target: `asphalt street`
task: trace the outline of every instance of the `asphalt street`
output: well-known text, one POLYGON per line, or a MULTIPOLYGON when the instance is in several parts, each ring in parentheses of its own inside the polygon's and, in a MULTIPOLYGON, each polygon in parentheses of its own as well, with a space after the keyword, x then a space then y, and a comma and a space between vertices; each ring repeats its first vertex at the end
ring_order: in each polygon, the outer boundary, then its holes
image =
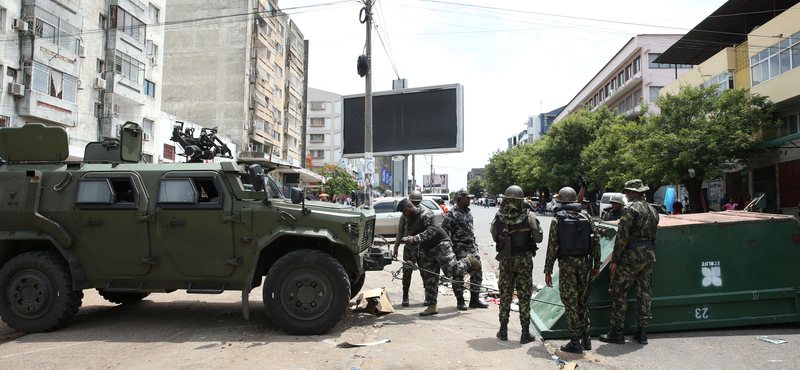
MULTIPOLYGON (((241 367, 279 369, 470 369, 474 368, 557 369, 541 340, 523 345, 519 344, 520 327, 517 313, 512 313, 508 341, 503 343, 494 337, 498 327, 498 306, 493 304, 487 309, 456 310, 456 299, 449 291, 439 295, 439 315, 420 317, 424 295, 419 274, 412 279, 411 307, 400 307, 402 291, 400 280, 393 280, 391 272, 401 267, 395 262, 383 271, 369 272, 363 290, 384 287, 395 309, 394 313, 378 316, 350 310, 339 323, 324 335, 302 336, 288 335, 270 322, 262 305, 260 287, 250 293, 251 312, 249 321, 241 316, 241 293, 233 291, 217 295, 194 295, 181 292, 154 294, 137 304, 117 305, 105 301, 94 291, 87 290, 79 314, 64 327, 49 333, 23 334, 0 324, 0 369, 224 369, 241 367), (336 348, 338 343, 372 343, 386 339, 388 343, 352 348, 336 348)), ((647 347, 629 340, 625 345, 605 344, 594 338, 594 349, 581 356, 556 352, 561 358, 578 364, 580 369, 800 369, 800 324, 652 334, 647 347), (787 340, 784 344, 773 344, 755 339, 764 335, 787 340)), ((489 224, 497 208, 473 207, 476 232, 487 282, 494 279, 495 254, 489 231, 489 224)), ((543 285, 544 243, 535 259, 534 281, 543 285)), ((547 234, 551 217, 541 216, 542 227, 547 234)), ((552 349, 560 346, 564 340, 548 341, 552 349)))

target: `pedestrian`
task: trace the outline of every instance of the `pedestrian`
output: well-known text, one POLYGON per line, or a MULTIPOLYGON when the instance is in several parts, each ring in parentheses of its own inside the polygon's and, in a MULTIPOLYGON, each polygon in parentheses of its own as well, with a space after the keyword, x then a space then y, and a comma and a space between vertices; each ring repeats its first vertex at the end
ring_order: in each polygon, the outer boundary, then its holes
POLYGON ((682 203, 682 210, 681 212, 685 214, 691 213, 690 206, 690 204, 687 196, 684 196, 684 200, 682 203))
POLYGON ((616 193, 611 195, 610 199, 611 207, 604 208, 604 212, 601 218, 602 221, 612 221, 619 220, 622 214, 624 203, 623 194, 616 193))
MULTIPOLYGON (((406 233, 408 237, 405 244, 411 249, 412 263, 416 264, 420 250, 424 251, 425 261, 435 260, 448 278, 452 278, 457 275, 463 275, 471 265, 474 270, 480 270, 481 266, 480 262, 475 256, 468 254, 465 258, 457 259, 454 255, 450 238, 437 222, 432 211, 426 207, 422 206, 418 207, 407 201, 403 209, 403 214, 406 219, 406 233)), ((434 295, 433 300, 427 308, 419 316, 425 316, 438 314, 436 295, 434 295)))
POLYGON ((726 211, 726 204, 728 204, 730 200, 727 193, 726 192, 720 200, 720 210, 724 211, 725 209, 726 211))
POLYGON ((443 213, 443 217, 447 215, 448 211, 448 209, 446 205, 445 204, 444 200, 440 198, 438 201, 438 205, 440 209, 441 209, 443 213))
POLYGON ((581 212, 581 206, 575 203, 577 196, 573 188, 565 187, 559 191, 558 201, 562 204, 551 223, 549 233, 547 254, 544 269, 546 285, 552 288, 552 276, 555 259, 559 260, 559 290, 569 328, 570 342, 560 347, 562 351, 581 354, 585 350, 591 350, 588 302, 590 280, 598 275, 601 262, 599 236, 590 218, 581 212))
MULTIPOLYGON (((456 196, 457 204, 447 214, 441 226, 449 235, 453 244, 453 252, 457 258, 463 258, 470 254, 478 256, 477 244, 475 240, 473 218, 469 208, 469 194, 463 189, 456 192, 456 196)), ((474 269, 470 268, 467 272, 470 276, 470 297, 469 308, 488 308, 488 304, 480 298, 480 287, 483 281, 482 268, 474 269)), ((464 298, 464 283, 455 281, 464 281, 464 275, 454 275, 453 290, 457 300, 457 309, 462 310, 467 310, 468 308, 464 298)))
POLYGON ((623 191, 629 202, 624 208, 619 224, 610 267, 611 282, 609 287, 612 303, 611 320, 612 330, 607 334, 601 335, 599 339, 604 342, 620 344, 625 344, 623 332, 627 309, 627 295, 630 288, 635 284, 637 295, 637 330, 633 337, 641 344, 647 344, 646 329, 651 316, 652 270, 656 258, 655 254, 657 227, 659 220, 659 214, 645 201, 643 193, 650 188, 643 185, 641 180, 635 179, 626 182, 623 191))
POLYGON ((672 203, 673 211, 672 215, 678 215, 682 213, 683 206, 680 200, 678 199, 677 198, 673 204, 672 203))
POLYGON ((725 210, 736 210, 737 205, 735 203, 729 202, 725 204, 724 209, 725 210))
POLYGON ((530 333, 530 304, 533 287, 532 282, 533 260, 537 248, 536 244, 541 242, 543 238, 543 231, 536 216, 522 204, 524 194, 520 186, 512 185, 505 190, 503 203, 492 221, 490 230, 498 253, 496 258, 499 262, 499 278, 498 285, 501 297, 499 311, 500 328, 496 335, 502 341, 508 340, 508 325, 513 294, 515 287, 519 303, 519 313, 522 330, 520 343, 524 344, 532 341, 536 338, 530 333))
MULTIPOLYGON (((439 267, 435 260, 431 260, 426 269, 437 272, 434 274, 430 274, 419 270, 420 276, 423 281, 425 296, 423 305, 428 306, 436 293, 438 290, 438 277, 439 267)), ((413 271, 408 267, 403 267, 402 285, 403 289, 402 306, 407 308, 410 304, 409 299, 409 292, 413 271)), ((397 212, 402 212, 405 205, 409 202, 418 207, 423 199, 421 191, 412 191, 408 199, 403 199, 398 203, 397 212)), ((400 217, 393 254, 396 259, 398 256, 399 246, 402 238, 406 236, 406 221, 405 217, 400 217)), ((406 244, 403 249, 403 260, 410 264, 413 256, 411 250, 406 244)), ((426 259, 422 251, 417 259, 421 265, 426 263, 426 259)))

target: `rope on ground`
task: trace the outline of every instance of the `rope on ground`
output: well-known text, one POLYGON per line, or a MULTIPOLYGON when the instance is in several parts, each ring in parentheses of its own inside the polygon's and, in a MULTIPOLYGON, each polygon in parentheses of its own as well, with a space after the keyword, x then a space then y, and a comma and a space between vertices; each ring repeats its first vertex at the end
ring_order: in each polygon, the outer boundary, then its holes
POLYGON ((393 260, 400 262, 403 266, 394 271, 390 271, 392 275, 393 280, 397 279, 401 279, 401 273, 403 269, 418 270, 437 276, 441 279, 453 283, 463 283, 466 289, 472 292, 475 291, 480 292, 482 288, 491 291, 499 293, 499 289, 489 286, 479 285, 471 283, 467 281, 463 281, 455 280, 442 274, 429 270, 423 268, 417 265, 407 261, 400 260, 393 256, 393 260), (478 287, 478 290, 474 290, 473 286, 478 287))

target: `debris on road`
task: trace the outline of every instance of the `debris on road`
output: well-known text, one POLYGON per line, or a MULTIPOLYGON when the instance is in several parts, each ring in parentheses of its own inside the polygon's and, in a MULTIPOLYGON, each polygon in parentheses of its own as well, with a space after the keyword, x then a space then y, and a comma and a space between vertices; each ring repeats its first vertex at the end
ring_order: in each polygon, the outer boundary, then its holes
POLYGON ((787 341, 782 339, 768 337, 766 336, 761 336, 756 338, 756 339, 760 340, 774 344, 780 344, 787 343, 787 341))
POLYGON ((390 302, 385 288, 381 287, 362 292, 356 300, 355 307, 351 308, 355 311, 362 311, 373 314, 379 315, 395 312, 390 302))
POLYGON ((391 342, 392 341, 388 339, 384 339, 379 341, 368 343, 351 343, 347 341, 337 344, 337 348, 352 348, 357 347, 370 346, 387 343, 391 342))

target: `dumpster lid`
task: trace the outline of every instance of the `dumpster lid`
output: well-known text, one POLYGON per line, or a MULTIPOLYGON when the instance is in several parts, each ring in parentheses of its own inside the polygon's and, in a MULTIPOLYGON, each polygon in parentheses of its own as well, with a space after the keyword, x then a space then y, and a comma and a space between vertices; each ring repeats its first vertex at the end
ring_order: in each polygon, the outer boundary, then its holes
POLYGON ((659 221, 659 227, 678 227, 695 224, 718 223, 759 222, 757 221, 766 222, 772 220, 784 220, 794 218, 792 215, 785 215, 737 211, 726 211, 722 212, 714 212, 690 214, 662 216, 659 221))

